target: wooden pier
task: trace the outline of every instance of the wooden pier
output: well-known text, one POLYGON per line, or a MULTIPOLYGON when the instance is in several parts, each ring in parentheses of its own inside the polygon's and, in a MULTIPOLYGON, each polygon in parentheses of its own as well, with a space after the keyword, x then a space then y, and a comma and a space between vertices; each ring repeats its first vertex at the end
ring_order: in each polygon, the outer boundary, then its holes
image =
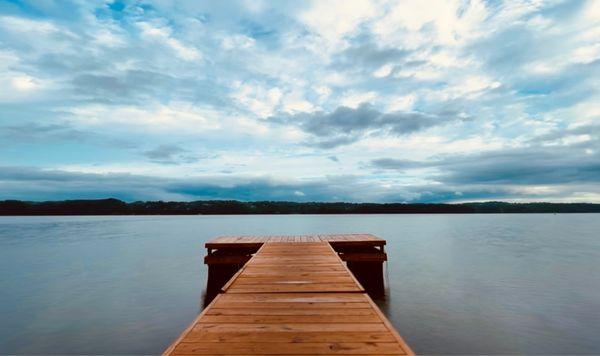
POLYGON ((321 236, 236 237, 218 238, 206 244, 208 263, 217 262, 218 257, 243 265, 227 283, 221 286, 218 294, 180 337, 165 351, 165 355, 323 355, 327 354, 350 355, 411 355, 411 350, 371 299, 361 284, 350 271, 341 256, 373 262, 376 256, 360 256, 369 253, 379 254, 378 259, 382 258, 385 241, 370 235, 319 235, 321 236), (245 253, 252 251, 249 257, 245 253))
POLYGON ((384 249, 386 241, 370 234, 339 234, 335 235, 270 236, 226 236, 218 237, 206 243, 207 253, 204 261, 209 268, 205 306, 220 292, 221 288, 252 256, 265 243, 278 243, 327 242, 331 246, 372 298, 380 298, 384 296, 383 263, 388 259, 384 249))

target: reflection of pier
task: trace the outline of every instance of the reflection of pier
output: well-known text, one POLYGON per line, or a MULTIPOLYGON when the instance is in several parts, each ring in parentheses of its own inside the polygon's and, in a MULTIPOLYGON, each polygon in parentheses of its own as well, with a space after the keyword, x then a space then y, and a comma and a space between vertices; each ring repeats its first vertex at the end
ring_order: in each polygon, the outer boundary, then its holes
POLYGON ((319 235, 314 236, 220 237, 206 244, 208 251, 205 261, 209 266, 209 289, 211 302, 184 333, 166 350, 165 354, 356 354, 413 354, 409 348, 373 302, 366 291, 379 296, 384 295, 382 265, 386 258, 383 248, 385 241, 370 235, 319 235))

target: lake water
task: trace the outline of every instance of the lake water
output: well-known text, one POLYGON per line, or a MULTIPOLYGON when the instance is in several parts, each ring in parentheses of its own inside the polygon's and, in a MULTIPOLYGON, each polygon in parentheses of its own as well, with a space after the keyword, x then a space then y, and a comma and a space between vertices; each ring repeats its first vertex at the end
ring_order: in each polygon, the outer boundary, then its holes
POLYGON ((372 233, 387 240, 387 273, 388 299, 379 305, 416 353, 495 354, 600 354, 600 214, 535 215, 320 215, 248 216, 0 217, 0 354, 154 354, 162 352, 187 326, 201 309, 207 271, 202 261, 204 242, 217 235, 252 234, 372 233))

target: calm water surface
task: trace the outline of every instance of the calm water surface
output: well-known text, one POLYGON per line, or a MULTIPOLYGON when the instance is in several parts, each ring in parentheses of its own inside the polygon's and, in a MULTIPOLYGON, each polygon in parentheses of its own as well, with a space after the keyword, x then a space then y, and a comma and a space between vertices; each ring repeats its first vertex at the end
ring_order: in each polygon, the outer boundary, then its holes
POLYGON ((502 354, 600 354, 600 214, 547 215, 427 215, 261 216, 7 217, 0 217, 0 354, 156 354, 164 350, 192 320, 200 310, 207 271, 202 262, 204 242, 218 234, 293 234, 370 232, 388 240, 389 261, 387 267, 388 299, 380 306, 417 353, 502 354))

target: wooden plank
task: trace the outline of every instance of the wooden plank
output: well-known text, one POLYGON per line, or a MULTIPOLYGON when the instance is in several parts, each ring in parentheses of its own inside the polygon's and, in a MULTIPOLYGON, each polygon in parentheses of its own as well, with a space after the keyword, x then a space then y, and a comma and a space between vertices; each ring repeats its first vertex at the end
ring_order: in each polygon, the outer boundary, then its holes
POLYGON ((297 293, 322 291, 329 292, 359 292, 364 290, 353 283, 339 283, 337 284, 293 284, 289 285, 277 284, 251 285, 235 285, 227 289, 226 291, 232 293, 270 293, 293 292, 297 293))
POLYGON ((287 273, 291 273, 295 271, 299 273, 314 272, 314 271, 321 272, 341 272, 345 271, 342 265, 336 263, 334 264, 322 264, 318 266, 316 265, 303 265, 269 264, 255 264, 247 267, 247 271, 253 271, 258 272, 267 273, 271 272, 276 274, 287 273))
POLYGON ((394 337, 398 343, 405 352, 407 354, 415 354, 412 350, 400 335, 389 321, 383 314, 374 302, 368 297, 368 301, 372 306, 374 311, 379 315, 380 319, 394 337))
POLYGON ((368 302, 369 297, 362 293, 330 293, 323 292, 319 293, 277 293, 255 294, 230 294, 226 293, 219 295, 220 299, 224 301, 251 302, 274 303, 278 303, 283 302, 287 303, 291 302, 295 303, 302 302, 325 303, 334 302, 368 302))
POLYGON ((332 247, 332 243, 350 243, 365 242, 382 244, 380 240, 370 236, 356 235, 336 235, 314 236, 299 235, 295 236, 245 237, 220 237, 212 241, 217 244, 230 243, 247 246, 252 243, 260 243, 258 251, 227 283, 219 294, 180 337, 165 351, 165 355, 223 355, 227 354, 244 355, 325 355, 334 354, 357 355, 398 355, 413 354, 410 349, 372 301, 332 247))
POLYGON ((354 309, 371 308, 370 304, 366 302, 290 302, 270 302, 236 301, 224 301, 222 300, 213 306, 216 308, 228 308, 232 309, 236 308, 259 309, 267 309, 271 308, 280 309, 286 308, 287 309, 291 308, 304 309, 320 308, 335 309, 354 309))
POLYGON ((352 283, 353 281, 349 276, 343 275, 334 276, 328 275, 321 275, 317 273, 304 277, 296 276, 288 276, 284 275, 265 277, 264 276, 258 277, 256 275, 248 276, 244 275, 237 279, 237 284, 260 284, 264 283, 271 284, 299 284, 322 283, 352 283))
POLYGON ((318 355, 337 354, 356 355, 367 354, 390 355, 401 355, 405 354, 400 346, 396 343, 391 342, 385 343, 374 342, 330 343, 289 343, 235 342, 223 343, 219 342, 215 343, 197 342, 181 342, 175 349, 173 355, 213 355, 250 354, 273 355, 318 355))
POLYGON ((245 273, 244 278, 278 278, 283 276, 293 278, 312 277, 316 277, 316 276, 324 278, 331 277, 340 277, 345 276, 344 271, 321 271, 317 272, 305 271, 288 271, 287 273, 283 273, 279 271, 255 271, 255 273, 250 273, 251 269, 247 268, 245 273))
POLYGON ((231 293, 271 293, 294 292, 358 292, 363 290, 362 288, 329 245, 322 242, 317 243, 291 242, 280 244, 268 242, 264 244, 259 251, 248 263, 222 290, 231 293), (281 274, 278 279, 264 279, 258 282, 244 278, 247 271, 253 272, 251 276, 256 277, 257 267, 266 267, 270 270, 276 270, 283 273, 309 270, 317 274, 322 271, 329 271, 329 267, 333 267, 342 272, 344 277, 340 280, 317 280, 292 278, 281 274))
POLYGON ((261 330, 245 331, 224 331, 214 332, 210 331, 192 331, 186 338, 186 342, 277 342, 297 343, 310 342, 394 342, 395 340, 391 334, 387 330, 378 332, 364 331, 339 331, 335 332, 329 331, 291 331, 265 332, 261 330))
POLYGON ((254 324, 245 323, 239 324, 232 323, 228 324, 214 324, 194 323, 192 329, 195 333, 196 331, 220 333, 223 332, 232 332, 236 331, 257 333, 266 332, 287 332, 291 333, 300 332, 316 332, 327 333, 350 332, 388 332, 387 327, 382 323, 368 323, 364 324, 358 323, 327 323, 317 324, 297 323, 275 324, 262 324, 258 323, 254 324))
POLYGON ((275 323, 279 324, 294 323, 378 323, 382 322, 381 321, 378 315, 373 314, 366 316, 358 315, 212 315, 207 313, 198 323, 254 323, 275 323))
POLYGON ((220 307, 214 307, 209 310, 206 315, 262 315, 260 316, 269 315, 287 316, 290 315, 312 315, 316 316, 321 315, 366 315, 371 316, 375 314, 369 304, 364 308, 355 308, 347 310, 328 308, 296 308, 292 309, 288 308, 257 308, 253 307, 242 309, 229 308, 224 306, 220 307))
POLYGON ((333 245, 346 246, 380 246, 385 245, 385 240, 379 238, 370 234, 337 234, 335 235, 315 235, 293 236, 220 236, 209 241, 205 244, 207 248, 242 248, 253 247, 257 248, 265 242, 308 242, 310 241, 319 242, 323 241, 332 243, 333 245))

